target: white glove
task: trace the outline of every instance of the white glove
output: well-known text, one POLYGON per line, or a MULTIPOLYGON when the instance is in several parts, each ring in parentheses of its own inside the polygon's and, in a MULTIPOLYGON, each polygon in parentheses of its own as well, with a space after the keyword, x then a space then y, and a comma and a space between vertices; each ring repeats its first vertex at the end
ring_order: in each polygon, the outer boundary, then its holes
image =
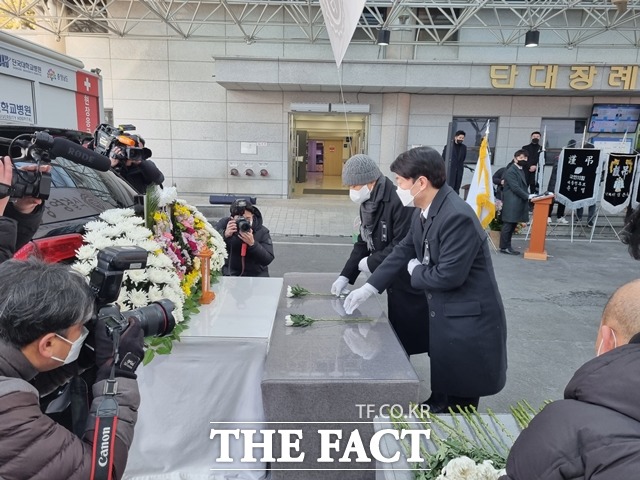
POLYGON ((367 259, 368 261, 368 256, 360 260, 358 267, 361 272, 367 273, 371 273, 370 268, 369 270, 367 259))
POLYGON ((332 284, 331 290, 331 294, 338 296, 349 293, 346 289, 347 284, 348 286, 349 279, 343 276, 339 276, 337 280, 332 284))
POLYGON ((537 196, 536 194, 529 194, 528 196, 528 200, 531 200, 537 196))
POLYGON ((419 265, 421 265, 421 263, 417 258, 413 258, 408 262, 407 269, 409 273, 409 275, 412 275, 413 270, 419 265))
POLYGON ((364 286, 357 289, 351 292, 347 297, 344 302, 344 307, 347 314, 350 315, 363 303, 372 295, 377 292, 376 288, 369 283, 365 283, 364 286))

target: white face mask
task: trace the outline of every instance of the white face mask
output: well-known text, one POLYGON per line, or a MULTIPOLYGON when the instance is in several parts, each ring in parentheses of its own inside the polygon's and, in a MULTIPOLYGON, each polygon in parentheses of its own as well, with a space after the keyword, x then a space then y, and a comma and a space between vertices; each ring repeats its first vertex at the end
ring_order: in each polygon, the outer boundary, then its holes
POLYGON ((402 203, 406 207, 415 207, 414 200, 416 195, 411 195, 411 191, 413 187, 417 183, 415 183, 408 189, 403 189, 398 186, 396 191, 402 203))
POLYGON ((349 194, 352 201, 357 204, 362 204, 370 198, 371 192, 368 187, 368 185, 364 185, 360 190, 350 189, 349 194))
POLYGON ((65 365, 71 363, 77 359, 83 344, 89 333, 89 330, 84 326, 81 336, 73 342, 57 334, 55 335, 71 345, 71 347, 65 359, 63 360, 52 355, 51 358, 60 362, 65 365))
MULTIPOLYGON (((603 345, 604 339, 602 339, 600 344, 598 348, 596 356, 600 356, 603 345)), ((615 333, 615 331, 611 330, 612 333, 614 338, 614 348, 617 348, 617 339, 615 333)))

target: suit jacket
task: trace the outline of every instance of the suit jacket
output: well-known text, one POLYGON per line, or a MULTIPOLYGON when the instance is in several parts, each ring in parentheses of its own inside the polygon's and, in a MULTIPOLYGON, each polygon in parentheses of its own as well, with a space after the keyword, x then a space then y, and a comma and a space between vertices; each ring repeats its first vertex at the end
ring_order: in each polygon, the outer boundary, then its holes
POLYGON ((414 270, 410 279, 413 287, 425 290, 429 304, 431 373, 433 390, 451 395, 470 397, 491 395, 500 391, 506 383, 506 319, 492 264, 486 233, 481 226, 472 208, 447 185, 443 185, 437 193, 429 209, 428 217, 423 224, 420 210, 414 214, 410 231, 407 235, 371 276, 367 281, 380 291, 385 289, 413 257, 423 261, 414 270))

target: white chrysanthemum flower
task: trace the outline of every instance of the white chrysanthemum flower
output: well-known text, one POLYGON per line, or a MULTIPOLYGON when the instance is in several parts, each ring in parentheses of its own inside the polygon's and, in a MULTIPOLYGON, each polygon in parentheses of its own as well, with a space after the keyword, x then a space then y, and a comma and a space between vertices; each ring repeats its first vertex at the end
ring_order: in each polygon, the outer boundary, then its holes
POLYGON ((138 308, 146 306, 150 303, 149 299, 147 295, 143 290, 137 289, 133 289, 128 292, 128 300, 134 308, 138 308))
POLYGON ((92 231, 97 231, 101 230, 107 226, 108 225, 104 222, 99 220, 94 220, 86 223, 84 226, 85 231, 89 232, 92 231))
POLYGON ((148 273, 149 281, 155 284, 165 284, 171 281, 175 274, 173 275, 166 270, 157 268, 149 268, 148 273))
POLYGON ((146 240, 140 240, 136 241, 137 246, 138 246, 144 249, 148 252, 154 252, 160 249, 160 245, 156 242, 155 241, 148 239, 144 239, 146 240))
POLYGON ((81 261, 83 262, 77 262, 72 265, 72 268, 81 274, 86 277, 88 277, 94 267, 92 266, 90 262, 86 261, 81 261))
POLYGON ((162 294, 162 291, 155 285, 151 285, 153 286, 150 286, 148 291, 148 295, 150 302, 153 302, 158 301, 164 298, 162 294))
POLYGON ((290 298, 294 297, 292 290, 292 288, 289 284, 287 287, 286 297, 290 298))
POLYGON ((286 315, 285 318, 285 326, 293 326, 294 324, 294 323, 291 318, 291 315, 286 315))
POLYGON ((133 270, 129 270, 126 272, 130 280, 137 283, 145 282, 148 280, 148 276, 145 269, 135 269, 133 270))
POLYGON ((134 209, 111 209, 105 211, 100 214, 100 218, 111 224, 117 224, 125 218, 131 217, 135 215, 134 209))
POLYGON ((101 233, 103 237, 112 239, 117 238, 124 234, 124 230, 120 227, 116 225, 110 225, 101 230, 101 233))
POLYGON ((103 239, 104 237, 100 229, 93 229, 95 230, 87 231, 83 236, 84 242, 89 245, 94 244, 96 240, 103 239))
POLYGON ((76 252, 76 258, 81 261, 88 260, 96 255, 96 250, 93 246, 89 245, 82 245, 76 252))

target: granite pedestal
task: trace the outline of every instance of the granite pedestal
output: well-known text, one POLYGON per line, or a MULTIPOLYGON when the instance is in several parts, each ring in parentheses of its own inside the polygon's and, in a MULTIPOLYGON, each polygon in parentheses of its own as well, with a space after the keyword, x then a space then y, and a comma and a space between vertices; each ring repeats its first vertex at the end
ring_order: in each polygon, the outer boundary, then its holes
MULTIPOLYGON (((375 460, 357 463, 355 453, 346 458, 351 460, 339 462, 351 435, 358 435, 368 453, 370 439, 373 434, 373 417, 378 414, 383 405, 396 404, 407 410, 410 402, 418 401, 419 380, 383 311, 379 296, 370 297, 353 315, 347 316, 342 308, 343 300, 328 296, 306 296, 302 298, 286 298, 286 286, 298 284, 312 292, 327 293, 338 274, 315 274, 291 273, 285 275, 283 292, 277 310, 262 382, 262 390, 265 419, 271 429, 297 429, 302 431, 299 451, 305 454, 303 463, 271 463, 272 480, 319 479, 375 479, 375 460), (317 462, 321 455, 321 438, 318 430, 340 430, 339 449, 331 451, 332 462, 317 462), (285 316, 293 312, 318 319, 334 319, 329 321, 319 321, 307 327, 285 327, 285 316)), ((279 456, 280 446, 277 440, 274 445, 274 455, 279 456)), ((336 441, 338 436, 332 435, 330 441, 336 441)))

